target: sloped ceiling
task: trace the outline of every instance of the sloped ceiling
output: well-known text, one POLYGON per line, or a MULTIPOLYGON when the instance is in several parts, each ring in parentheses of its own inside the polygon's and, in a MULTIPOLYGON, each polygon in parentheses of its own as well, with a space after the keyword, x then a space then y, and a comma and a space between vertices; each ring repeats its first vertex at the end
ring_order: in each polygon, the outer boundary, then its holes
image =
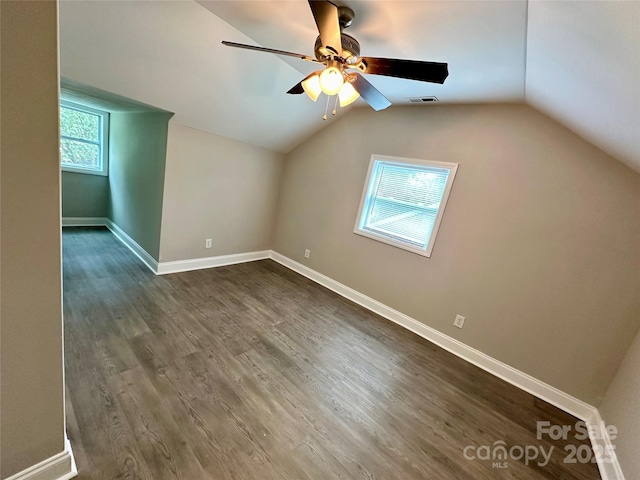
POLYGON ((640 1, 622 1, 556 2, 534 1, 529 3, 528 24, 526 97, 528 103, 551 116, 585 138, 640 172, 640 1))
MULTIPOLYGON (((363 55, 449 62, 450 75, 444 86, 371 75, 367 78, 395 104, 407 104, 410 97, 436 96, 443 103, 529 102, 640 172, 640 2, 461 1, 388 1, 347 1, 357 16, 348 33, 359 40, 363 55)), ((322 121, 326 102, 314 103, 305 96, 285 95, 286 91, 318 66, 295 59, 224 47, 221 40, 259 45, 311 55, 317 31, 306 1, 121 1, 103 0, 82 2, 62 0, 60 6, 60 36, 61 76, 176 113, 173 122, 285 153, 332 120, 322 121)), ((353 107, 369 108, 359 99, 353 107)))

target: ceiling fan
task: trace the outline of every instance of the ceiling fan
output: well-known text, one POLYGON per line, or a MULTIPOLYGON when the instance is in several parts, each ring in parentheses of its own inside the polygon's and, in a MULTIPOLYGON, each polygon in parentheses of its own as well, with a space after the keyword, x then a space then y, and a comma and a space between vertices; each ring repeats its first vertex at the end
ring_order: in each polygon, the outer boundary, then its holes
MULTIPOLYGON (((360 46, 357 40, 348 34, 343 33, 343 29, 350 26, 355 16, 353 10, 345 6, 338 6, 326 0, 309 0, 309 5, 319 32, 315 45, 315 58, 302 54, 225 41, 221 42, 227 46, 252 50, 299 58, 305 61, 323 64, 325 68, 311 73, 287 92, 289 94, 300 94, 305 93, 315 102, 323 92, 330 97, 336 94, 341 107, 345 107, 361 96, 376 112, 386 108, 392 104, 386 97, 361 75, 361 73, 380 75, 443 84, 448 75, 447 63, 368 57, 360 57, 360 46)), ((328 118, 325 111, 324 119, 328 118)))

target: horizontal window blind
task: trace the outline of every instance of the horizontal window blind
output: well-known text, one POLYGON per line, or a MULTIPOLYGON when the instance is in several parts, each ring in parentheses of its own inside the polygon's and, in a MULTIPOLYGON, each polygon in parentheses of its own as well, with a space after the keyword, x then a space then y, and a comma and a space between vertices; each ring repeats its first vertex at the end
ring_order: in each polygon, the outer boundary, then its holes
POLYGON ((360 232, 387 239, 392 243, 396 243, 423 250, 427 249, 437 225, 441 206, 452 176, 452 167, 435 165, 397 163, 379 160, 372 163, 366 194, 361 207, 357 228, 360 232))

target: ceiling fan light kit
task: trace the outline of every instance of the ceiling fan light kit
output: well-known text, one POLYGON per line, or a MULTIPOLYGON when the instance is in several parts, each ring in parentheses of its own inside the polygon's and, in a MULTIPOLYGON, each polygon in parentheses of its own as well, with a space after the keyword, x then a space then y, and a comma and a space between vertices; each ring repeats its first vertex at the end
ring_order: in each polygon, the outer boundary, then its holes
POLYGON ((353 78, 343 72, 338 70, 340 77, 334 78, 334 71, 327 69, 323 71, 317 71, 306 77, 301 83, 302 88, 309 98, 316 103, 321 93, 325 93, 329 96, 335 95, 337 91, 340 107, 347 107, 361 96, 352 85, 353 78))
POLYGON ((340 107, 345 107, 349 105, 359 98, 360 94, 356 91, 351 82, 346 81, 338 94, 340 107))
POLYGON ((336 66, 327 66, 327 68, 321 72, 319 76, 320 86, 324 94, 331 96, 338 94, 338 93, 344 84, 344 72, 336 66))
POLYGON ((320 83, 320 72, 315 72, 304 79, 301 83, 303 89, 310 99, 316 102, 319 96, 323 92, 320 83))
POLYGON ((285 51, 223 41, 223 45, 294 57, 306 61, 324 64, 325 70, 315 71, 289 90, 287 94, 300 94, 304 92, 315 103, 322 92, 330 97, 336 95, 342 108, 352 103, 360 97, 376 111, 384 109, 391 105, 390 101, 358 72, 368 74, 381 75, 442 84, 448 76, 448 65, 445 63, 369 57, 360 57, 360 45, 356 39, 341 31, 351 25, 355 16, 354 11, 345 6, 337 6, 326 0, 308 0, 319 34, 314 46, 315 58, 300 54, 285 51), (358 70, 348 73, 348 69, 358 70))

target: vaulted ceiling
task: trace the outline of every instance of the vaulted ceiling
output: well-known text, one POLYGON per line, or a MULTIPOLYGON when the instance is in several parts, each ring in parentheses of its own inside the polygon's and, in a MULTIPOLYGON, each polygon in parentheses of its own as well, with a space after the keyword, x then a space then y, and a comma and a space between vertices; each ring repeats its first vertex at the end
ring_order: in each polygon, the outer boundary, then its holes
MULTIPOLYGON (((395 104, 408 104, 411 97, 435 96, 442 103, 528 102, 640 172, 640 2, 580 1, 388 1, 347 1, 357 15, 348 32, 361 43, 362 55, 448 62, 450 74, 444 85, 370 75, 366 78, 395 104)), ((173 122, 285 153, 331 121, 321 119, 326 103, 284 93, 318 65, 291 58, 221 46, 222 39, 312 55, 317 31, 306 0, 272 1, 60 1, 60 56, 62 77, 174 112, 173 122)), ((360 99, 351 108, 369 108, 360 99)))

